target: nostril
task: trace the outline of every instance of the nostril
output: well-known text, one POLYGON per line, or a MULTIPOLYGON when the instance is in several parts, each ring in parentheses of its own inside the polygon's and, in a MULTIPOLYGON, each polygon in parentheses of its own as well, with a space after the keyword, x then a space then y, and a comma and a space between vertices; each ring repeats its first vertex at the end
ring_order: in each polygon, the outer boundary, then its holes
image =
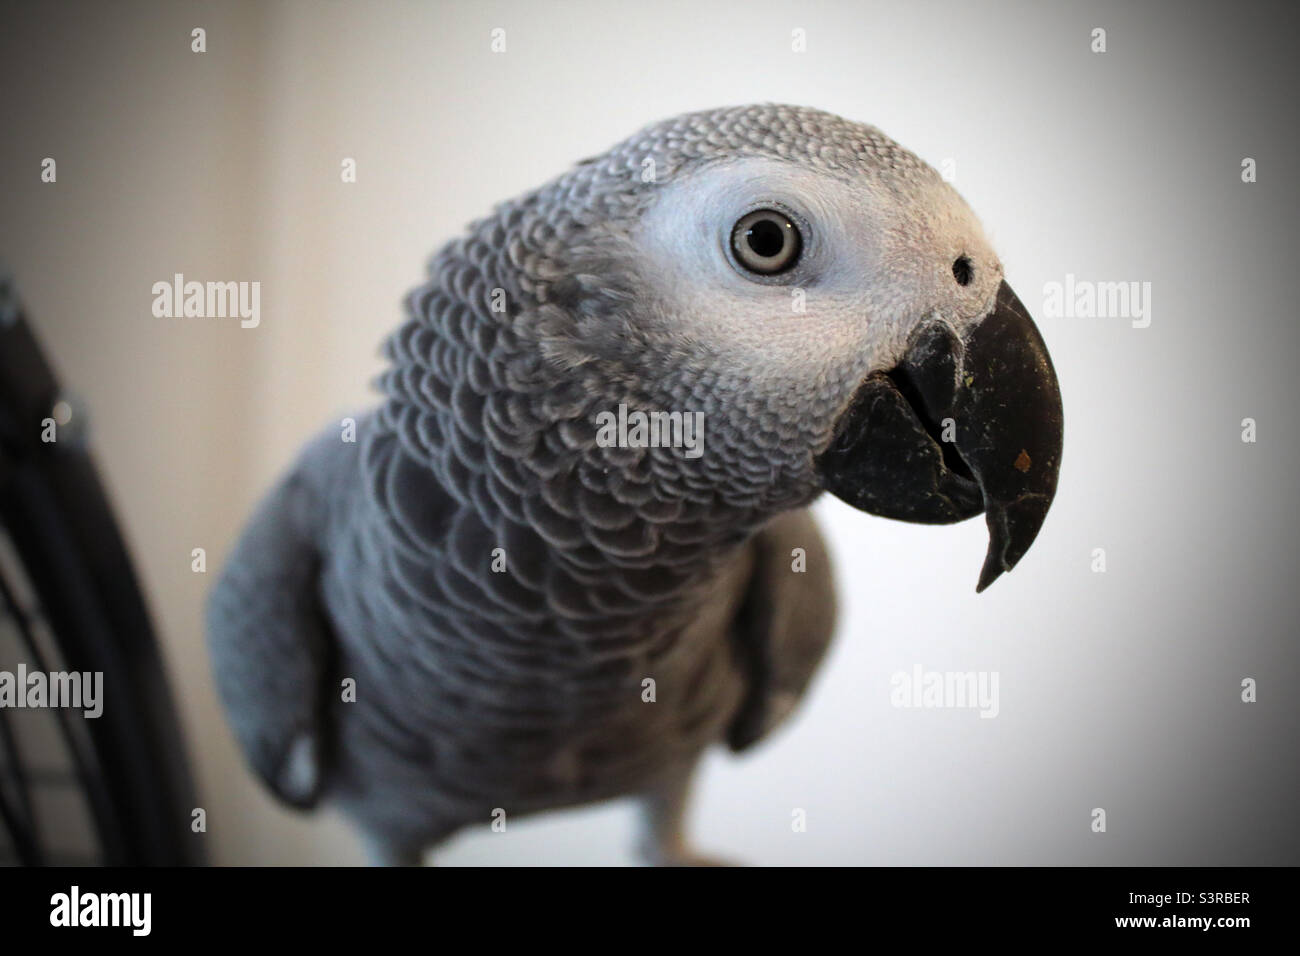
POLYGON ((971 282, 973 275, 973 266, 970 259, 966 256, 962 255, 955 260, 952 267, 953 275, 960 286, 967 286, 971 282))

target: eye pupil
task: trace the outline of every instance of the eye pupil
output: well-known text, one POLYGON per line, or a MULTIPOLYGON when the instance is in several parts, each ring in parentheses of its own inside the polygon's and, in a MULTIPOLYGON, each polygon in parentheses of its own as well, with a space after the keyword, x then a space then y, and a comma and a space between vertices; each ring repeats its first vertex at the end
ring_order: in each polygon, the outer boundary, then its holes
POLYGON ((785 244, 785 233, 781 225, 771 219, 761 219, 750 227, 746 235, 747 242, 751 250, 756 254, 765 258, 770 258, 780 253, 785 244))
POLYGON ((791 269, 798 260, 802 249, 803 239, 799 230, 787 215, 774 209, 754 210, 741 218, 732 228, 731 245, 733 263, 745 271, 764 276, 774 275, 791 269))
POLYGON ((969 258, 963 255, 954 261, 952 268, 954 277, 959 285, 966 286, 971 282, 973 275, 973 269, 972 264, 969 258))

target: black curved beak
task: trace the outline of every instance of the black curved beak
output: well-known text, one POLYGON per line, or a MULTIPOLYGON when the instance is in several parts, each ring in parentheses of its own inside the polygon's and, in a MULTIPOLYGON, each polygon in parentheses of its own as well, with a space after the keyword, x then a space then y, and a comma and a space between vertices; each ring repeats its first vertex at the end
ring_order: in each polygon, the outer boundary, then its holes
POLYGON ((835 438, 817 461, 825 488, 852 506, 879 516, 920 523, 953 523, 985 512, 991 541, 976 591, 982 591, 1002 573, 1011 570, 1029 549, 1043 523, 1055 493, 1062 451, 1063 419, 1058 382, 1042 337, 1020 301, 1004 281, 999 289, 994 310, 960 340, 945 323, 929 322, 916 329, 902 362, 894 370, 869 376, 836 426, 835 438))

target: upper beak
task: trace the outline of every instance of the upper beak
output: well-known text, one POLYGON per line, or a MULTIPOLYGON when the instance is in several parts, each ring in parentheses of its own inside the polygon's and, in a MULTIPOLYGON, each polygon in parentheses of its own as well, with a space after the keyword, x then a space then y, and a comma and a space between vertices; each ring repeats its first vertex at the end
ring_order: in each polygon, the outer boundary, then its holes
POLYGON ((826 489, 857 508, 877 515, 921 523, 952 523, 985 512, 991 540, 977 588, 980 592, 1023 557, 1039 531, 1055 494, 1062 449, 1062 406, 1056 375, 1039 331, 1010 287, 1003 281, 993 310, 960 340, 943 322, 926 322, 914 332, 905 356, 893 371, 869 375, 836 426, 836 437, 817 461, 826 489))

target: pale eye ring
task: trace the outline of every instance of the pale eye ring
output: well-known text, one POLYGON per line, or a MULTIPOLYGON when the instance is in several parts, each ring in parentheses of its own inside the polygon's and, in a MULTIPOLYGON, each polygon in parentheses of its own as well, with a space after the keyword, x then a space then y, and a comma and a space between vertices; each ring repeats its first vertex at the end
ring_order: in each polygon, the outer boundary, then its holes
POLYGON ((733 227, 731 239, 733 253, 736 260, 746 270, 762 275, 772 275, 791 269, 798 261, 804 242, 799 230, 789 216, 776 210, 764 208, 745 214, 733 227))

